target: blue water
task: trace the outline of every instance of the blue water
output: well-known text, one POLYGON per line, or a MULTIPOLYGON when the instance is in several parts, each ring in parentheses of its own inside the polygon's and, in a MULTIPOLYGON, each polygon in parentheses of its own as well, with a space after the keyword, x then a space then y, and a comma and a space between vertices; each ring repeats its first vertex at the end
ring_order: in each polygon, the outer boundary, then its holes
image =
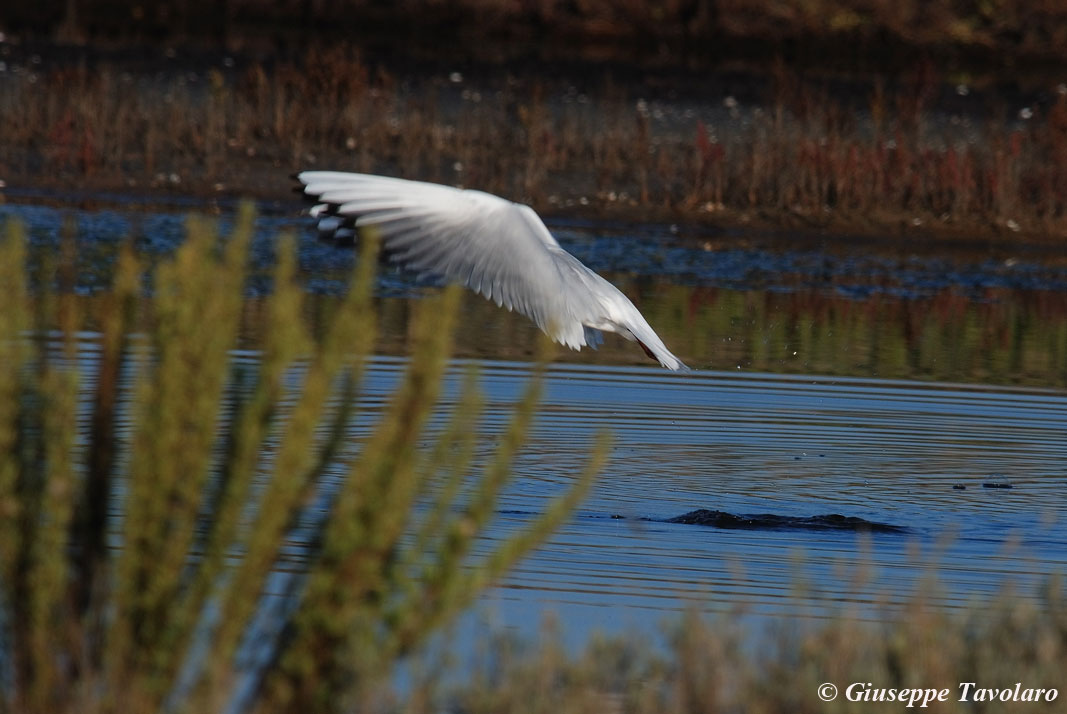
MULTIPOLYGON (((760 288, 771 291, 794 291, 825 287, 849 298, 864 299, 878 295, 907 299, 929 296, 950 287, 976 297, 990 289, 1067 291, 1067 265, 1061 260, 1043 260, 1040 251, 1004 247, 969 253, 965 259, 916 251, 924 244, 915 242, 888 249, 883 241, 874 243, 880 250, 862 250, 871 241, 858 241, 861 249, 849 249, 839 242, 778 234, 713 231, 709 228, 559 219, 548 224, 563 246, 599 272, 649 277, 672 284, 740 289, 760 288)), ((186 212, 197 207, 183 201, 166 210, 133 208, 89 210, 18 203, 0 204, 0 221, 14 216, 28 226, 32 241, 40 247, 58 247, 66 217, 78 227, 79 249, 98 265, 131 236, 142 254, 159 256, 170 254, 183 238, 186 212)), ((252 267, 265 270, 272 263, 278 236, 287 230, 303 238, 299 241, 300 264, 311 292, 340 293, 354 252, 311 239, 313 232, 298 203, 260 204, 252 253, 252 267)), ((416 280, 387 272, 381 276, 380 294, 410 295, 416 280)), ((222 231, 230 230, 235 202, 212 204, 222 231)), ((104 286, 104 271, 97 271, 95 283, 89 274, 86 281, 97 287, 104 286)))
MULTIPOLYGON (((498 540, 545 509, 546 499, 570 484, 596 431, 607 428, 615 435, 611 459, 583 509, 551 542, 532 555, 485 600, 504 621, 537 626, 532 613, 556 612, 564 626, 581 630, 647 622, 663 612, 691 607, 723 613, 741 607, 749 614, 789 614, 801 606, 816 614, 830 614, 844 601, 855 603, 861 613, 875 618, 878 606, 900 604, 926 576, 935 576, 941 588, 934 600, 949 608, 992 593, 1009 581, 1030 595, 1050 572, 1067 573, 1067 395, 1059 391, 893 381, 706 372, 678 375, 655 369, 558 365, 550 371, 542 409, 490 539, 498 540), (900 526, 905 532, 871 534, 770 530, 729 530, 661 522, 697 508, 752 514, 799 516, 839 514, 900 526), (810 584, 798 595, 798 579, 810 584)), ((527 375, 523 363, 483 363, 483 385, 489 400, 485 454, 527 375)), ((371 371, 370 394, 387 395, 401 361, 380 359, 371 371)))

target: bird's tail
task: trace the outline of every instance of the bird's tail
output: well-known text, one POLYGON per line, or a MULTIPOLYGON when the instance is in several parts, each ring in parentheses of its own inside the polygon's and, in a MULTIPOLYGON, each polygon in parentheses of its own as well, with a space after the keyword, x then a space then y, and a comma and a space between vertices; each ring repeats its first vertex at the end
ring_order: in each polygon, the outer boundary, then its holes
POLYGON ((648 344, 642 338, 636 338, 637 342, 649 357, 657 361, 665 368, 675 371, 689 371, 689 367, 685 365, 682 361, 670 352, 654 333, 651 334, 654 340, 650 340, 648 344))

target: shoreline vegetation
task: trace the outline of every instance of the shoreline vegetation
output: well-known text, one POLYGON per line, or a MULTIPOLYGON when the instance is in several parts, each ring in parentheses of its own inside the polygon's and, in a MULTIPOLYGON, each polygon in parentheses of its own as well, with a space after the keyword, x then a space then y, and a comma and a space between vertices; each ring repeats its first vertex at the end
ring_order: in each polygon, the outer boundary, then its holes
MULTIPOLYGON (((290 195, 289 173, 308 168, 366 171, 477 188, 530 204, 543 213, 700 223, 712 226, 1056 244, 1067 235, 1067 74, 1057 62, 1067 39, 1067 9, 1025 2, 1011 10, 954 10, 944 3, 881 3, 786 3, 766 16, 726 3, 662 3, 660 21, 632 24, 651 5, 582 3, 583 12, 564 10, 554 3, 461 2, 448 5, 455 14, 484 10, 486 41, 383 51, 389 32, 358 46, 340 41, 311 44, 330 15, 329 4, 307 3, 309 17, 261 16, 271 28, 289 25, 292 36, 268 31, 251 20, 257 2, 231 3, 225 29, 211 34, 212 13, 197 35, 183 19, 198 3, 162 3, 174 13, 167 33, 153 14, 121 26, 93 15, 94 2, 73 3, 82 28, 63 30, 63 12, 46 21, 0 12, 0 27, 22 27, 26 40, 10 34, 0 46, 0 177, 12 195, 72 191, 152 196, 243 197, 277 200, 290 195), (681 44, 666 42, 672 52, 651 63, 639 51, 603 62, 591 38, 598 32, 622 42, 624 26, 635 32, 698 33, 697 15, 718 12, 714 32, 743 36, 763 27, 766 55, 748 63, 717 55, 715 65, 695 68, 681 44), (474 58, 471 46, 491 46, 521 29, 551 37, 553 29, 568 28, 590 42, 587 54, 547 62, 474 58), (818 66, 820 55, 782 38, 802 36, 826 41, 827 59, 858 37, 893 47, 892 70, 864 75, 818 66), (1037 70, 1024 88, 972 69, 953 49, 965 39, 973 52, 1037 70), (937 27, 953 28, 939 47, 931 45, 937 27)), ((373 27, 385 26, 389 12, 382 3, 354 4, 373 27)), ((410 1, 396 7, 441 12, 442 5, 410 1)), ((421 21, 398 32, 417 33, 421 21)))

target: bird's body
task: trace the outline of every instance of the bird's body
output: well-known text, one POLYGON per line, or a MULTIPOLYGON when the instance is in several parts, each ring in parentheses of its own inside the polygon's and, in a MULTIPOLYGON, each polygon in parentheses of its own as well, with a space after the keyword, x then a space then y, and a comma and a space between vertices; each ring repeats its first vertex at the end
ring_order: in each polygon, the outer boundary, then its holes
POLYGON ((297 175, 305 194, 317 203, 311 214, 319 219, 319 232, 345 237, 364 227, 374 226, 392 260, 420 274, 432 274, 463 284, 500 305, 526 315, 554 340, 578 351, 585 345, 596 347, 601 340, 600 331, 615 332, 632 341, 637 341, 646 352, 669 370, 687 369, 666 347, 633 304, 618 289, 562 248, 532 208, 483 192, 409 180, 343 172, 306 171, 297 175))

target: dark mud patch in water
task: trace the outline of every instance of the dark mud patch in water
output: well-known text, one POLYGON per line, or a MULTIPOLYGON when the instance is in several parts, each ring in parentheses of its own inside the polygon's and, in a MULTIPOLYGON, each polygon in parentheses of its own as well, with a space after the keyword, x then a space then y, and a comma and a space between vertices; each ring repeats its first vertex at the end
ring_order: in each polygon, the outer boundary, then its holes
POLYGON ((679 516, 667 519, 667 523, 689 524, 724 529, 795 530, 822 531, 836 531, 886 533, 907 533, 906 529, 900 526, 872 521, 857 517, 829 514, 806 517, 787 516, 771 514, 734 514, 722 511, 706 509, 698 509, 679 516))
MULTIPOLYGON (((863 533, 905 534, 909 532, 907 528, 897 525, 837 514, 826 514, 810 516, 792 516, 773 514, 738 514, 712 509, 697 509, 678 516, 667 519, 646 517, 633 518, 619 514, 611 514, 608 518, 619 521, 635 520, 640 522, 694 525, 726 530, 799 531, 821 532, 832 531, 863 533)), ((538 514, 519 510, 506 510, 503 514, 532 516, 538 514)))

